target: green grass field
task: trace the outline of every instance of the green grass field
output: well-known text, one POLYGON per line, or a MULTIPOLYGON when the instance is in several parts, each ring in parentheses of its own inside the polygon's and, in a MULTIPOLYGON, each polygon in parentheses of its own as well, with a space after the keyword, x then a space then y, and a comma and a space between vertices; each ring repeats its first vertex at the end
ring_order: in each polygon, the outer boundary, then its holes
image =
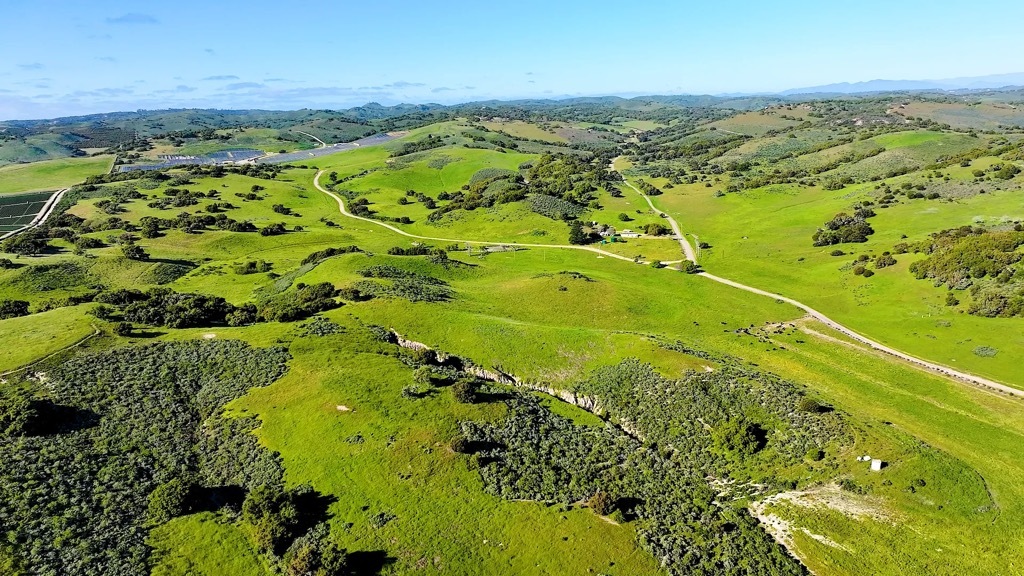
POLYGON ((1000 222, 1024 218, 1019 201, 1019 192, 1003 191, 950 202, 915 200, 882 211, 871 221, 877 232, 866 243, 816 248, 809 239, 818 226, 870 191, 869 185, 823 194, 821 190, 793 187, 778 187, 715 198, 710 189, 695 187, 656 198, 656 203, 679 216, 680 224, 713 246, 702 253, 702 265, 715 274, 789 296, 822 311, 846 325, 905 352, 1018 386, 1024 385, 1012 354, 980 357, 972 353, 980 344, 1008 350, 1024 344, 1024 327, 1017 319, 979 318, 944 306, 945 290, 915 279, 906 269, 918 256, 911 254, 897 256, 898 265, 880 271, 870 279, 855 276, 849 271, 852 260, 859 254, 878 255, 902 241, 922 240, 933 231, 981 222, 1000 222), (847 257, 829 256, 836 247, 849 253, 847 257), (985 337, 997 333, 999 338, 985 337))
POLYGON ((0 167, 0 194, 48 190, 66 187, 83 182, 86 177, 105 173, 110 170, 113 160, 112 156, 99 156, 88 158, 71 158, 0 167))
POLYGON ((21 367, 71 345, 94 333, 84 306, 73 309, 60 309, 25 317, 8 319, 0 323, 0 337, 5 341, 18 342, 18 346, 9 346, 0 351, 0 371, 8 371, 21 367))
MULTIPOLYGON (((505 502, 483 494, 477 477, 463 457, 450 452, 446 444, 456 432, 458 420, 496 418, 502 414, 498 405, 463 406, 456 403, 446 394, 414 401, 401 400, 400 390, 411 377, 410 369, 395 360, 372 352, 373 344, 345 341, 352 337, 330 337, 326 339, 297 341, 290 347, 295 358, 288 377, 238 403, 233 409, 259 415, 264 424, 259 434, 268 447, 281 452, 291 482, 312 482, 318 490, 341 497, 331 510, 334 524, 351 523, 342 542, 348 549, 384 549, 396 560, 395 571, 406 572, 424 563, 446 573, 463 574, 510 572, 561 573, 567 569, 582 572, 601 570, 617 574, 658 574, 656 562, 637 549, 631 528, 607 523, 585 510, 564 511, 536 503, 505 502), (397 517, 383 529, 369 527, 367 518, 384 510, 397 517), (366 440, 356 445, 344 440, 358 433, 366 440), (337 350, 368 349, 367 353, 337 354, 337 350), (538 542, 534 535, 539 528, 551 536, 538 542), (350 412, 339 412, 337 405, 348 406, 350 412)), ((331 315, 334 320, 360 334, 345 316, 331 315)))

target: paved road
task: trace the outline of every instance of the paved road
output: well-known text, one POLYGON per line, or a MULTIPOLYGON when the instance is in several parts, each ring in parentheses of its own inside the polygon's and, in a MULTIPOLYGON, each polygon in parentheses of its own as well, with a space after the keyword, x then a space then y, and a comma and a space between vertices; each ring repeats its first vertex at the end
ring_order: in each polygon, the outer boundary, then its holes
POLYGON ((325 142, 313 135, 309 133, 302 131, 300 131, 296 130, 297 133, 305 135, 311 138, 320 144, 321 147, 325 147, 329 146, 325 142))
MULTIPOLYGON (((812 317, 833 329, 871 348, 885 353, 910 363, 918 367, 964 382, 992 389, 1016 396, 1024 396, 1024 391, 981 377, 959 371, 943 365, 927 361, 887 346, 860 334, 831 319, 820 312, 800 302, 787 297, 704 272, 697 275, 713 281, 752 293, 772 298, 789 304, 801 309, 812 317)), ((575 249, 597 253, 612 258, 632 262, 630 258, 588 246, 540 244, 506 243, 474 240, 432 237, 415 235, 383 222, 353 215, 346 210, 343 199, 320 185, 319 180, 325 171, 321 170, 315 176, 314 185, 320 191, 336 200, 342 215, 383 227, 404 236, 417 239, 457 243, 500 245, 541 248, 575 249)), ((678 223, 666 213, 666 218, 677 237, 688 261, 697 262, 693 249, 685 238, 678 223)), ((658 211, 648 196, 626 181, 628 186, 642 196, 653 210, 658 211)))

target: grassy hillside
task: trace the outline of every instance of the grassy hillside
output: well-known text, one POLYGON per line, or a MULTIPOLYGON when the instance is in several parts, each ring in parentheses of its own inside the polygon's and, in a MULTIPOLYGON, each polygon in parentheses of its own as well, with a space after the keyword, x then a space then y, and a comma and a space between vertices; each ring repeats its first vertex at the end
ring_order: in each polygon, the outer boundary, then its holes
POLYGON ((91 158, 72 158, 0 167, 0 193, 11 193, 52 190, 83 182, 88 176, 103 174, 109 171, 113 161, 112 156, 98 156, 91 158))

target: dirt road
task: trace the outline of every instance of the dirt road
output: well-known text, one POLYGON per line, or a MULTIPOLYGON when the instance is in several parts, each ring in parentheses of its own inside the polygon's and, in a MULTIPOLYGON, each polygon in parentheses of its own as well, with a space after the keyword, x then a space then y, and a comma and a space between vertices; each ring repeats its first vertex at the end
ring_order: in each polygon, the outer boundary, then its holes
MULTIPOLYGON (((818 311, 796 300, 705 272, 697 274, 707 279, 742 290, 778 300, 799 308, 818 321, 856 341, 918 367, 960 381, 999 391, 1016 396, 1024 396, 1024 391, 985 378, 962 372, 940 364, 921 359, 887 346, 860 334, 835 321, 818 311)), ((320 185, 319 181, 324 171, 320 170, 314 177, 314 186, 321 192, 331 197, 337 202, 340 212, 347 217, 359 220, 388 229, 403 236, 415 239, 464 244, 499 245, 538 248, 572 249, 591 252, 615 259, 633 262, 630 258, 588 246, 499 242, 422 236, 411 234, 389 224, 371 219, 353 215, 347 211, 343 199, 320 185)), ((685 238, 677 221, 666 213, 666 218, 678 240, 687 260, 697 263, 693 249, 685 238)), ((650 198, 626 180, 626 185, 641 195, 653 210, 660 212, 654 205, 650 198)))
POLYGON ((554 244, 543 244, 473 240, 424 236, 412 234, 384 222, 354 215, 347 211, 344 201, 341 197, 321 186, 319 181, 324 171, 320 170, 314 178, 314 185, 318 190, 334 199, 337 203, 341 212, 344 216, 385 228, 403 236, 415 239, 464 244, 507 246, 538 248, 553 248, 578 250, 591 252, 611 258, 631 262, 635 261, 631 258, 589 246, 554 244))
MULTIPOLYGON (((856 341, 868 346, 872 349, 885 353, 920 367, 952 378, 1017 396, 1024 396, 1024 391, 1005 385, 989 379, 962 372, 946 366, 919 358, 892 348, 858 333, 805 304, 790 298, 708 273, 702 271, 699 276, 739 289, 778 300, 799 308, 818 321, 856 341)), ((692 248, 674 218, 665 213, 668 221, 675 235, 679 238, 680 244, 687 259, 696 263, 697 259, 692 248)), ((653 210, 660 212, 654 205, 650 198, 626 180, 628 186, 642 196, 653 210)), ((614 170, 614 161, 611 168, 614 170)))

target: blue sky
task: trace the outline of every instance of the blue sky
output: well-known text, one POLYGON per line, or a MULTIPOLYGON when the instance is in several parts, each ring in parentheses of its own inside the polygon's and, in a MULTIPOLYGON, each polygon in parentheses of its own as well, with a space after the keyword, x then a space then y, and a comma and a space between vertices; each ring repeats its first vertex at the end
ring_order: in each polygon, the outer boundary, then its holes
POLYGON ((400 0, 298 2, 251 0, 229 2, 182 0, 156 2, 24 0, 5 0, 0 11, 4 23, 0 49, 0 119, 32 118, 144 108, 193 107, 290 109, 351 107, 369 102, 450 103, 493 98, 560 97, 576 95, 759 92, 846 81, 941 78, 1022 72, 1020 31, 1006 24, 1022 21, 1024 2, 976 0, 968 4, 946 0, 832 2, 803 0, 747 2, 732 0, 698 2, 520 0, 515 2, 400 0))

